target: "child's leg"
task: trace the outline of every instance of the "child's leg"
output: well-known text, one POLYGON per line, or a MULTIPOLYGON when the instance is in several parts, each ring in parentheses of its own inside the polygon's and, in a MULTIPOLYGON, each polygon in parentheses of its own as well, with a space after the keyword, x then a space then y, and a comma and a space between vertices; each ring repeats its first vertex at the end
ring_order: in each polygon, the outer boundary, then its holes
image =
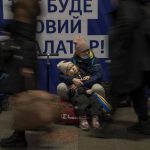
POLYGON ((89 130, 90 127, 88 121, 87 120, 87 116, 85 115, 81 116, 79 116, 79 126, 81 129, 87 131, 85 130, 89 130))
POLYGON ((84 94, 78 94, 80 95, 76 95, 71 98, 71 101, 74 106, 75 109, 78 116, 82 116, 86 114, 86 111, 88 107, 90 104, 90 99, 84 94))
POLYGON ((101 127, 99 119, 100 114, 101 116, 102 111, 102 107, 101 106, 95 97, 91 95, 89 98, 91 103, 91 110, 92 122, 91 123, 94 128, 100 128, 101 127))
POLYGON ((90 99, 84 94, 79 94, 81 95, 77 95, 72 98, 71 99, 72 102, 75 108, 77 115, 79 118, 79 127, 84 130, 88 130, 90 126, 89 125, 87 119, 86 113, 87 107, 88 107, 90 103, 90 99))

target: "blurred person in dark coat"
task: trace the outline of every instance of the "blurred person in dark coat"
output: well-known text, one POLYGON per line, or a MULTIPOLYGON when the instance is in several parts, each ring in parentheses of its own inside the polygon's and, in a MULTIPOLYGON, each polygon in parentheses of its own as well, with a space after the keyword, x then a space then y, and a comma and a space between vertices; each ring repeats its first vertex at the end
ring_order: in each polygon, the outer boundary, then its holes
POLYGON ((110 52, 112 61, 111 64, 112 91, 113 96, 120 96, 126 94, 130 95, 133 102, 133 106, 138 118, 138 123, 128 128, 128 130, 132 131, 136 131, 145 134, 150 134, 150 124, 148 114, 148 102, 146 98, 144 92, 146 87, 150 85, 150 43, 150 0, 118 0, 119 4, 115 15, 112 28, 110 32, 110 52))
MULTIPOLYGON (((10 39, 6 40, 0 42, 0 93, 6 93, 11 95, 16 94, 23 91, 36 89, 37 61, 37 51, 35 39, 36 19, 36 18, 39 13, 40 9, 38 0, 15 0, 13 3, 12 8, 13 14, 13 18, 12 22, 8 25, 6 29, 9 34, 10 34, 10 39)), ((0 143, 0 146, 5 147, 23 147, 27 146, 27 143, 25 137, 25 131, 17 130, 13 133, 13 135, 8 138, 2 139, 0 143)))

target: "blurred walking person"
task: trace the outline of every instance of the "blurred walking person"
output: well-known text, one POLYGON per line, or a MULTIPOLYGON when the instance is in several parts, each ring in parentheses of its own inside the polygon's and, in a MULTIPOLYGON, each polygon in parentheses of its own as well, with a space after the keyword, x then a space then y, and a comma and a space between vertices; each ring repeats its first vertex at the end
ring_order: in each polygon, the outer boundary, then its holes
MULTIPOLYGON (((10 39, 6 40, 0 42, 0 77, 1 75, 0 82, 0 93, 6 93, 11 95, 16 94, 23 91, 36 89, 37 62, 36 45, 35 38, 36 22, 36 18, 40 11, 39 2, 38 0, 15 0, 12 7, 13 15, 13 21, 8 25, 7 30, 10 34, 10 39)), ((0 146, 5 147, 26 147, 27 143, 25 137, 25 131, 23 131, 15 130, 15 131, 12 136, 8 138, 2 139, 0 143, 0 146)))
POLYGON ((150 0, 118 0, 119 4, 117 10, 115 14, 115 19, 114 24, 110 32, 110 52, 112 61, 111 64, 112 91, 113 96, 120 96, 125 94, 130 95, 133 102, 133 106, 138 118, 138 122, 134 125, 128 128, 129 131, 134 131, 139 132, 145 134, 150 134, 150 124, 148 114, 148 102, 145 96, 145 90, 150 84, 150 77, 149 79, 150 73, 150 35, 150 0))

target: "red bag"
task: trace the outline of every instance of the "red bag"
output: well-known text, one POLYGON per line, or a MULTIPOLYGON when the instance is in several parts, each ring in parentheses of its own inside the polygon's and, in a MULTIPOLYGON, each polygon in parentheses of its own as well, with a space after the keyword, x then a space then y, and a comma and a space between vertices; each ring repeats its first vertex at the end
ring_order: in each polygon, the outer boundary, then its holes
POLYGON ((72 104, 70 103, 72 102, 61 100, 61 104, 63 105, 63 109, 60 117, 60 122, 61 124, 72 125, 78 125, 79 123, 79 119, 76 115, 75 109, 74 108, 72 104))

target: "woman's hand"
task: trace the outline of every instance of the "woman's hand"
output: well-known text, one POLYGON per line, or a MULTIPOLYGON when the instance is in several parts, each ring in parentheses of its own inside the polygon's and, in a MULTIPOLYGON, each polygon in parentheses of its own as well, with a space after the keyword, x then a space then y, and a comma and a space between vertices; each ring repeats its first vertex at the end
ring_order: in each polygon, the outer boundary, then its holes
POLYGON ((75 78, 73 78, 72 82, 73 80, 73 84, 74 84, 78 87, 83 85, 83 84, 82 80, 75 78))
POLYGON ((76 90, 77 88, 78 87, 74 84, 73 83, 70 87, 71 90, 76 90))
POLYGON ((93 91, 92 89, 88 89, 87 91, 86 89, 86 93, 90 95, 94 92, 93 91))
POLYGON ((82 79, 83 81, 91 79, 90 78, 90 76, 84 76, 82 79))

